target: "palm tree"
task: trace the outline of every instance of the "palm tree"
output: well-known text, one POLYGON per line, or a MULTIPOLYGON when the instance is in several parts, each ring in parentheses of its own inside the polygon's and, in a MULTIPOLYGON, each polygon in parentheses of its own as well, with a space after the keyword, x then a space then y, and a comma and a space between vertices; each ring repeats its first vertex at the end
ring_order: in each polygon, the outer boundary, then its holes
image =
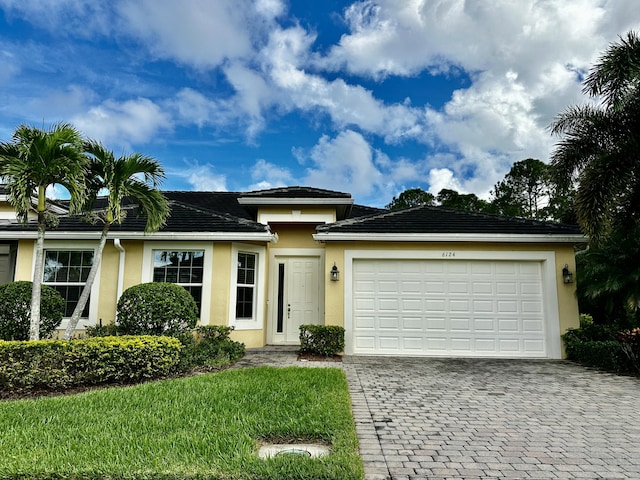
POLYGON ((594 245, 602 245, 612 231, 640 222, 640 39, 636 33, 630 32, 617 43, 611 44, 585 79, 583 92, 593 98, 601 101, 597 104, 571 107, 556 117, 550 128, 552 133, 561 137, 552 156, 552 166, 558 181, 569 187, 576 181, 575 209, 579 223, 594 245))
POLYGON ((91 159, 87 184, 91 193, 89 207, 92 207, 99 192, 107 190, 105 209, 93 212, 93 217, 102 222, 103 227, 96 254, 85 285, 63 336, 64 340, 70 340, 88 300, 100 263, 110 227, 113 223, 121 223, 126 216, 127 211, 123 207, 123 198, 128 197, 135 200, 138 205, 138 213, 144 214, 147 219, 145 232, 154 232, 163 226, 169 213, 168 203, 164 195, 157 189, 165 177, 164 170, 156 160, 138 153, 115 158, 113 153, 97 142, 89 141, 85 143, 85 151, 91 159))
POLYGON ((18 219, 26 224, 34 195, 37 200, 37 222, 38 226, 31 304, 29 339, 39 340, 40 307, 41 285, 44 267, 44 238, 48 223, 55 219, 47 209, 46 188, 58 184, 66 188, 70 195, 70 213, 75 213, 81 210, 85 199, 85 172, 87 160, 82 150, 82 139, 80 134, 71 124, 57 123, 46 130, 24 125, 17 127, 10 142, 0 143, 0 173, 7 185, 9 201, 16 211, 18 219))

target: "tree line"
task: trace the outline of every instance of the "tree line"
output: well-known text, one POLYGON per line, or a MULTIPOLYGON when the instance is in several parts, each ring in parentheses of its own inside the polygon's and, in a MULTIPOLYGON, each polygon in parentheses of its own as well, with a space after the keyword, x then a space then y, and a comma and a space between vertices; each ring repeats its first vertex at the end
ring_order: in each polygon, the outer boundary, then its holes
POLYGON ((473 212, 488 213, 513 217, 528 218, 566 223, 576 223, 577 220, 573 211, 572 199, 573 189, 559 185, 553 175, 552 167, 537 159, 530 158, 514 163, 503 180, 497 182, 491 191, 489 200, 485 200, 472 193, 461 193, 452 189, 442 189, 436 196, 419 188, 407 189, 392 200, 385 208, 393 210, 423 205, 436 206, 473 212))

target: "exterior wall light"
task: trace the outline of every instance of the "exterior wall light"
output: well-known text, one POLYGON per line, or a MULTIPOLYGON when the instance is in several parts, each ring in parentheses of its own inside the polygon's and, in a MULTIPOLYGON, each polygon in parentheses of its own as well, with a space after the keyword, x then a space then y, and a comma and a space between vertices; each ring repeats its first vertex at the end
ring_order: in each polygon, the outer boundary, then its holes
POLYGON ((568 264, 565 264, 565 265, 562 270, 562 275, 563 281, 566 285, 567 284, 573 283, 573 273, 569 271, 568 264))
POLYGON ((337 267, 335 261, 334 264, 330 272, 330 280, 333 281, 339 281, 340 277, 340 273, 337 267))

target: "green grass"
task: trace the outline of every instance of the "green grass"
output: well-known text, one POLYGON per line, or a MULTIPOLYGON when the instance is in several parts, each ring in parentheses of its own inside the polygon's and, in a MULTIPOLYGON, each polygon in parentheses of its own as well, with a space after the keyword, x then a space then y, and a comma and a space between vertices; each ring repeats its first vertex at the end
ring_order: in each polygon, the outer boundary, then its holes
POLYGON ((200 479, 361 479, 363 472, 344 373, 340 369, 259 367, 156 382, 130 387, 99 390, 71 396, 0 402, 0 478, 200 479), (264 460, 257 457, 258 442, 265 439, 293 441, 320 440, 331 444, 333 453, 323 458, 276 458, 264 460))

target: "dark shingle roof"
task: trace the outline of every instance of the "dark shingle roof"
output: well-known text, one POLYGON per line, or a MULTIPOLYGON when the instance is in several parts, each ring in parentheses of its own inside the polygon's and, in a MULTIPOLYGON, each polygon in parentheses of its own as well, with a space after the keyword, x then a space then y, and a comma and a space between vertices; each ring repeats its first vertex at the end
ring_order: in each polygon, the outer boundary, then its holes
POLYGON ((299 186, 295 186, 291 187, 283 187, 249 192, 241 194, 241 197, 246 198, 314 198, 351 199, 351 195, 347 193, 323 189, 299 186))
POLYGON ((317 233, 403 233, 412 234, 416 233, 427 234, 538 234, 581 235, 579 227, 572 225, 568 225, 469 212, 429 206, 421 206, 402 210, 388 211, 364 217, 350 219, 317 227, 317 233))

